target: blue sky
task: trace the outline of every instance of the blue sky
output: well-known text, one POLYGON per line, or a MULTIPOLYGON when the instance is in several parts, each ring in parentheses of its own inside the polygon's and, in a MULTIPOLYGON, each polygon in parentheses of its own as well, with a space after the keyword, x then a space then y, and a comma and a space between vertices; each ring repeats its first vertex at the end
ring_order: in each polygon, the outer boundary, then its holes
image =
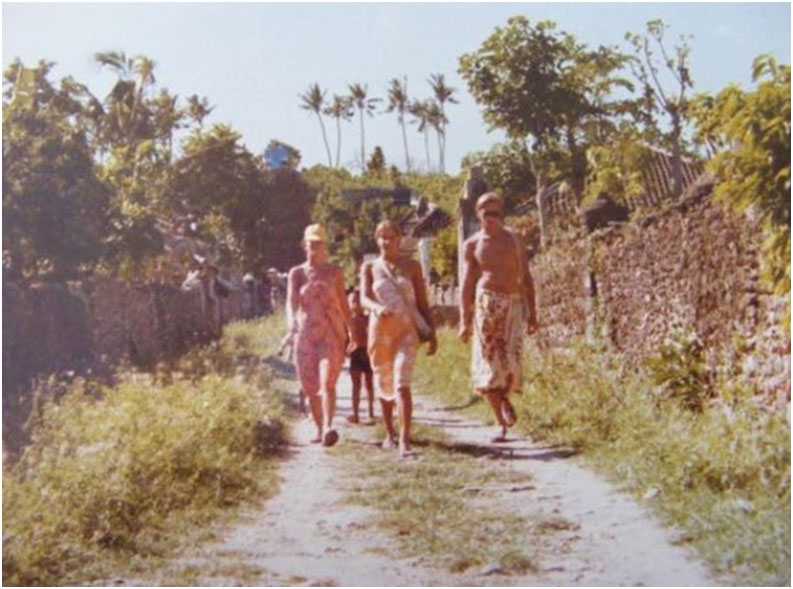
MULTIPOLYGON (((227 123, 241 133, 248 148, 259 154, 274 137, 295 146, 303 153, 303 166, 327 161, 316 118, 298 108, 298 96, 314 81, 331 92, 344 93, 349 82, 368 84, 371 94, 384 97, 389 78, 407 76, 410 94, 423 99, 431 94, 426 80, 431 73, 443 73, 458 92, 459 104, 448 107, 447 171, 456 172, 465 153, 486 149, 503 137, 497 132, 487 133, 478 109, 457 72, 459 55, 475 50, 490 33, 514 14, 524 14, 532 20, 551 20, 589 45, 610 44, 627 48, 623 40, 625 31, 643 31, 646 21, 660 17, 672 26, 670 41, 682 34, 692 34, 692 74, 697 91, 716 91, 731 81, 749 86, 752 58, 767 52, 790 64, 790 3, 500 3, 216 4, 212 3, 134 4, 23 4, 2 3, 2 60, 4 69, 15 56, 30 65, 43 58, 57 62, 56 77, 72 75, 103 97, 115 78, 95 65, 91 56, 97 51, 118 50, 131 55, 144 54, 157 61, 157 83, 184 97, 193 93, 207 96, 216 107, 208 123, 227 123)), ((400 129, 393 114, 366 120, 367 151, 380 144, 389 162, 405 167, 400 129)), ((342 162, 354 169, 359 146, 358 127, 349 123, 343 127, 342 162)), ((424 165, 424 142, 414 127, 409 129, 410 155, 424 165)), ((328 122, 329 141, 335 146, 335 128, 328 122)))

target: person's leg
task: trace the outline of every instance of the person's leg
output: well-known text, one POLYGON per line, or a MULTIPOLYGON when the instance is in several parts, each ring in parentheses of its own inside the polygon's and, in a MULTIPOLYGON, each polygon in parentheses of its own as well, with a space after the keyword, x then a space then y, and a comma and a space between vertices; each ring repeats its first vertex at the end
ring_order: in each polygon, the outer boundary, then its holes
POLYGON ((400 455, 404 457, 408 455, 412 452, 410 437, 412 421, 412 397, 410 387, 403 387, 399 389, 399 408, 400 422, 399 445, 400 455))
POLYGON ((501 435, 493 439, 494 442, 503 442, 506 438, 507 424, 502 413, 502 407, 504 396, 502 389, 488 389, 486 390, 480 391, 488 400, 498 423, 501 428, 501 435))
POLYGON ((374 411, 374 393, 373 374, 371 370, 364 373, 364 377, 367 396, 369 418, 373 420, 375 416, 374 411))
POLYGON ((322 400, 322 414, 324 434, 323 435, 323 444, 328 445, 333 445, 338 438, 338 434, 336 434, 332 427, 336 401, 335 396, 335 379, 332 378, 332 373, 331 360, 327 358, 323 358, 319 364, 320 392, 322 400))
POLYGON ((313 443, 320 443, 323 439, 323 402, 321 397, 315 394, 310 396, 309 399, 312 415, 317 428, 317 436, 310 441, 313 443))
POLYGON ((322 401, 319 396, 320 390, 319 361, 313 346, 307 344, 302 346, 300 343, 295 348, 296 358, 295 362, 301 389, 301 393, 305 395, 309 401, 313 418, 317 428, 317 437, 311 441, 316 442, 321 441, 323 432, 322 413, 322 401))
POLYGON ((383 422, 386 430, 386 437, 381 445, 385 448, 395 447, 396 443, 396 434, 393 421, 394 408, 395 402, 392 400, 386 400, 381 398, 381 406, 383 418, 383 422))
POLYGON ((359 409, 360 401, 361 379, 361 371, 351 369, 350 374, 352 385, 352 414, 349 420, 353 423, 359 423, 359 409))

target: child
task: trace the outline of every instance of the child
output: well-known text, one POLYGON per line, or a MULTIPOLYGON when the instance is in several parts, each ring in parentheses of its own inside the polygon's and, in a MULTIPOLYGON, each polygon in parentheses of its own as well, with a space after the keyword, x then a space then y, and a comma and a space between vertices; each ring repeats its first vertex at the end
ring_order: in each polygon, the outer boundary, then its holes
POLYGON ((352 381, 352 405, 353 415, 348 419, 352 423, 359 423, 359 411, 361 384, 361 376, 364 375, 367 392, 368 412, 370 420, 374 419, 373 403, 374 399, 373 374, 367 350, 368 336, 368 318, 361 305, 359 288, 354 288, 348 298, 352 316, 351 320, 352 326, 352 339, 347 347, 350 358, 350 374, 352 381))

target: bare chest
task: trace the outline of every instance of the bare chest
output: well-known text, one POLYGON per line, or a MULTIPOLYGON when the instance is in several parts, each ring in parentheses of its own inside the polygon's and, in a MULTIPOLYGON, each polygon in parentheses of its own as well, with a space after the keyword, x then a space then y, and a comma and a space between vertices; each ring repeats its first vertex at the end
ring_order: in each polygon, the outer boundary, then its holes
POLYGON ((479 240, 474 251, 474 255, 482 271, 492 273, 515 273, 518 268, 517 254, 513 240, 508 236, 496 238, 484 238, 479 240))

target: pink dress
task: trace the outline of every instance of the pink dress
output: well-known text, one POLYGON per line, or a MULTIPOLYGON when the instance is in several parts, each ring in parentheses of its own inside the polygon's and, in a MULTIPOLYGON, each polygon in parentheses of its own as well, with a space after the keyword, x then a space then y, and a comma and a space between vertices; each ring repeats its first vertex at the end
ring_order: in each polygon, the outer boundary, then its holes
POLYGON ((339 301, 335 285, 322 278, 310 278, 299 290, 299 304, 297 317, 298 329, 295 348, 296 352, 296 369, 305 395, 314 396, 319 394, 320 386, 320 364, 325 360, 328 365, 328 385, 334 388, 344 361, 344 346, 345 330, 339 301))

